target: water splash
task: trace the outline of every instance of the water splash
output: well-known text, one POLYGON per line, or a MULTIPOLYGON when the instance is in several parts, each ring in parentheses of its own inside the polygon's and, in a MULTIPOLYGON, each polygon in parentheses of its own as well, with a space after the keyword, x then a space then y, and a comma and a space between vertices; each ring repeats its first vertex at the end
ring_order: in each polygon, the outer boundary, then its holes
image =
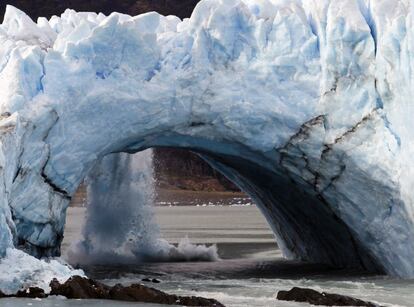
POLYGON ((160 231, 154 217, 153 207, 155 195, 155 183, 153 171, 153 157, 152 150, 147 150, 138 154, 132 155, 124 153, 106 156, 91 172, 86 180, 88 197, 86 222, 83 231, 84 238, 72 246, 68 254, 68 259, 71 264, 128 264, 145 261, 214 261, 219 259, 216 246, 194 245, 189 242, 188 238, 183 238, 177 247, 162 239, 160 231))

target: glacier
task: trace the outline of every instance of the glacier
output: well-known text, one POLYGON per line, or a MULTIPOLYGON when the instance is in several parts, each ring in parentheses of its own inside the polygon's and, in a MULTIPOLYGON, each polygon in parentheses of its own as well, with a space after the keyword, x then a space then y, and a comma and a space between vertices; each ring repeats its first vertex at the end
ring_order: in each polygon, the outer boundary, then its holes
POLYGON ((287 258, 326 264, 342 268, 357 267, 401 277, 414 277, 414 130, 412 92, 414 47, 413 6, 409 0, 201 0, 188 20, 153 12, 133 17, 117 13, 106 15, 67 10, 61 16, 33 21, 23 12, 8 5, 0 31, 0 256, 0 266, 10 262, 19 248, 31 258, 59 256, 68 203, 80 184, 97 164, 110 154, 139 152, 152 147, 179 147, 194 151, 253 198, 274 232, 277 243, 287 258))

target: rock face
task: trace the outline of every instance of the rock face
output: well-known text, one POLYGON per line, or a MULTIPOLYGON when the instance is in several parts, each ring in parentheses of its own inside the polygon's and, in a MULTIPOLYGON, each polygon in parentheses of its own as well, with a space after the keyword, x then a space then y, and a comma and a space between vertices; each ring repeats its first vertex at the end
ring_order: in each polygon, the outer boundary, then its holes
POLYGON ((194 154, 188 151, 184 150, 168 148, 158 148, 154 150, 154 167, 157 184, 160 189, 173 189, 199 191, 240 191, 237 187, 217 171, 213 169, 209 165, 194 154))
POLYGON ((362 301, 362 300, 347 296, 323 292, 321 293, 312 289, 295 287, 288 291, 279 291, 277 295, 277 299, 285 301, 306 302, 313 305, 336 306, 358 306, 375 307, 379 307, 379 305, 370 302, 362 301))
POLYGON ((43 289, 35 287, 31 287, 26 290, 22 290, 17 292, 15 296, 15 297, 24 298, 46 298, 47 296, 43 289))
POLYGON ((108 294, 110 290, 110 287, 103 284, 90 279, 78 276, 74 276, 69 278, 65 283, 61 284, 55 279, 50 283, 51 290, 50 295, 61 295, 71 299, 90 299, 109 298, 108 294))
POLYGON ((43 289, 31 287, 26 290, 22 290, 13 295, 6 295, 0 291, 0 299, 7 297, 32 298, 45 298, 50 295, 63 296, 69 299, 99 299, 125 301, 153 303, 171 305, 198 306, 223 307, 225 306, 216 300, 192 296, 187 297, 183 296, 170 295, 164 292, 138 284, 133 284, 129 286, 123 286, 120 284, 111 287, 91 279, 79 276, 73 276, 62 284, 56 279, 52 280, 50 284, 51 291, 47 295, 43 289))
POLYGON ((412 4, 402 1, 321 1, 285 2, 237 0, 205 0, 198 4, 190 19, 184 20, 152 13, 133 17, 117 14, 108 16, 67 11, 60 17, 34 22, 22 12, 12 7, 8 8, 0 32, 0 253, 17 246, 38 257, 57 255, 63 234, 66 208, 79 185, 98 161, 112 153, 122 152, 135 153, 151 147, 178 147, 194 151, 250 195, 268 220, 285 255, 290 258, 342 267, 361 267, 400 276, 414 276, 414 173, 414 125, 412 119, 412 55, 414 36, 412 4))
POLYGON ((103 284, 90 279, 77 276, 74 276, 61 285, 57 280, 53 280, 50 285, 52 290, 51 289, 50 295, 61 295, 71 299, 105 299, 123 301, 128 301, 152 303, 172 305, 199 306, 214 306, 221 307, 225 306, 213 299, 208 299, 200 297, 186 297, 167 294, 161 291, 138 284, 133 284, 129 286, 123 286, 119 284, 112 287, 107 286, 103 284))
POLYGON ((19 290, 16 294, 10 295, 8 295, 0 291, 0 299, 3 298, 13 297, 22 298, 45 298, 48 296, 44 291, 43 289, 36 287, 30 287, 27 289, 23 290, 19 290))

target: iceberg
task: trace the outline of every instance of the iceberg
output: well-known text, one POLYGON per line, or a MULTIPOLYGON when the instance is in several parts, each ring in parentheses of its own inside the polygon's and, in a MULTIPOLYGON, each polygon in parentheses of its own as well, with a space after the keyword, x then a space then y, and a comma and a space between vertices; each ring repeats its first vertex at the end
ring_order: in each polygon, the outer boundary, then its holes
POLYGON ((66 210, 72 196, 97 163, 110 154, 139 152, 152 147, 179 147, 194 151, 253 198, 274 232, 277 243, 287 258, 328 264, 338 267, 358 267, 402 277, 414 277, 414 130, 412 92, 414 47, 413 6, 409 0, 343 0, 337 1, 301 0, 202 0, 188 19, 160 15, 154 12, 133 17, 116 13, 109 15, 65 11, 61 16, 33 21, 23 12, 8 5, 0 34, 0 255, 5 256, 17 248, 37 258, 58 256, 64 232, 66 210))

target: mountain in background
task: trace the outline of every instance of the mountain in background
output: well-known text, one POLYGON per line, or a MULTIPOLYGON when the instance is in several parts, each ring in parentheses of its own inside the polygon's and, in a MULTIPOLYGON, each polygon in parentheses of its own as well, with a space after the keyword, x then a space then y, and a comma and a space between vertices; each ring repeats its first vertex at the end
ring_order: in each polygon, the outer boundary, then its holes
POLYGON ((63 13, 65 9, 70 8, 79 11, 86 11, 101 12, 107 15, 114 11, 131 15, 136 15, 152 11, 156 11, 163 15, 175 15, 181 18, 185 18, 190 16, 195 6, 200 0, 143 0, 139 1, 127 0, 116 1, 108 0, 99 0, 95 1, 87 0, 11 0, 6 1, 0 0, 0 16, 3 16, 6 4, 12 5, 24 11, 35 20, 38 16, 49 17, 63 13))

